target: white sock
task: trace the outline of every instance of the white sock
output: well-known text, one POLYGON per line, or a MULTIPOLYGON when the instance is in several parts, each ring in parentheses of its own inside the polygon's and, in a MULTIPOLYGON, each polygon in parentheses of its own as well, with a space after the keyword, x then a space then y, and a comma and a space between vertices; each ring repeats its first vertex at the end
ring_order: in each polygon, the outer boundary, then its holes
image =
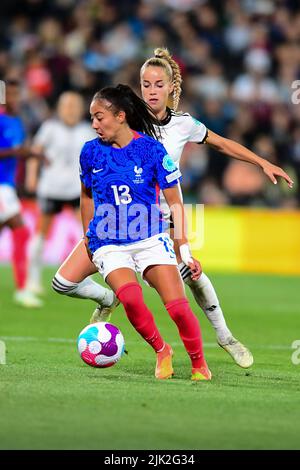
POLYGON ((88 299, 92 300, 96 302, 102 306, 111 306, 114 300, 114 294, 112 290, 103 287, 99 284, 94 281, 89 277, 78 283, 71 282, 66 279, 57 272, 54 277, 52 282, 52 286, 55 291, 61 294, 68 295, 68 296, 83 299, 88 299))
POLYGON ((41 281, 42 260, 42 256, 44 243, 44 237, 40 234, 36 234, 32 239, 29 245, 29 253, 28 260, 29 258, 28 275, 28 284, 35 284, 40 285, 41 281))
MULTIPOLYGON (((184 282, 189 286, 194 297, 197 303, 201 308, 205 314, 215 330, 218 340, 222 344, 226 344, 229 337, 232 337, 232 333, 228 328, 214 288, 208 277, 203 272, 199 279, 195 281, 190 278, 190 275, 187 276, 183 275, 184 282)), ((179 268, 181 272, 184 272, 186 267, 185 263, 180 263, 179 268)))

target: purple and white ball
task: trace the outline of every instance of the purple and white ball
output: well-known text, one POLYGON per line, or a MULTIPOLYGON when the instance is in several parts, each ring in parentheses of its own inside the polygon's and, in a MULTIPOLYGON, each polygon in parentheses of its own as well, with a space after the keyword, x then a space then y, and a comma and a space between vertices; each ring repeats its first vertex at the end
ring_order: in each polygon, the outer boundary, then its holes
POLYGON ((78 337, 77 344, 78 350, 81 357, 84 362, 92 367, 103 368, 112 366, 121 358, 124 353, 125 345, 124 338, 121 332, 115 325, 105 322, 99 322, 86 326, 80 333, 78 337))

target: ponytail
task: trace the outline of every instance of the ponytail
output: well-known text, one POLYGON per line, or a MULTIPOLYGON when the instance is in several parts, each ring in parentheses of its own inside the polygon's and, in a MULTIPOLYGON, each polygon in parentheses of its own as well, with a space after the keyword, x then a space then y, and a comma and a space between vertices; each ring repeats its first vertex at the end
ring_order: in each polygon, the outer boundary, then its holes
POLYGON ((158 138, 158 131, 156 131, 154 126, 160 126, 160 121, 156 119, 150 106, 137 96, 133 90, 127 85, 120 84, 115 87, 106 87, 102 89, 93 96, 93 101, 105 100, 111 103, 110 108, 113 113, 116 114, 121 110, 125 112, 126 116, 126 121, 131 129, 142 132, 156 139, 158 138))

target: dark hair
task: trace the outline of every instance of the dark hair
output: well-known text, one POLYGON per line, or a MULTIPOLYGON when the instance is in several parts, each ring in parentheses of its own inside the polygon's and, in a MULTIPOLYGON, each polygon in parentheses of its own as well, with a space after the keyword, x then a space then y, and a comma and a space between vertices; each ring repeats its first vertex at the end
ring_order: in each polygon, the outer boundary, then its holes
POLYGON ((156 139, 158 138, 158 132, 156 131, 154 126, 160 126, 160 121, 155 117, 151 108, 145 101, 138 97, 130 87, 126 85, 119 84, 115 87, 107 87, 103 88, 94 95, 93 101, 105 100, 112 104, 109 108, 115 114, 122 110, 126 115, 126 120, 129 126, 134 130, 142 132, 156 139))

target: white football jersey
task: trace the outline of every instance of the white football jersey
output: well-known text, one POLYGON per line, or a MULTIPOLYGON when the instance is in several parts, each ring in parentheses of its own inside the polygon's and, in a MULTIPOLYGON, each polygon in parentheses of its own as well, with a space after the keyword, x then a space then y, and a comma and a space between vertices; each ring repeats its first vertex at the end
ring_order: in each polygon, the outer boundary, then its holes
POLYGON ((68 200, 74 199, 80 196, 81 189, 80 180, 78 176, 79 170, 79 157, 83 146, 85 142, 95 138, 96 134, 88 122, 81 122, 74 126, 68 126, 59 120, 49 119, 43 123, 34 138, 34 144, 42 146, 45 155, 49 161, 48 165, 43 165, 38 184, 37 193, 39 197, 55 199, 68 200))
MULTIPOLYGON (((208 133, 206 126, 202 123, 194 118, 188 113, 179 113, 168 109, 168 116, 162 121, 162 125, 157 127, 156 128, 158 135, 161 134, 159 139, 164 146, 168 153, 172 158, 178 168, 180 168, 180 160, 184 147, 187 142, 204 143, 208 133)), ((162 190, 160 193, 160 201, 161 209, 165 217, 168 218, 170 214, 169 208, 163 195, 162 190)))

